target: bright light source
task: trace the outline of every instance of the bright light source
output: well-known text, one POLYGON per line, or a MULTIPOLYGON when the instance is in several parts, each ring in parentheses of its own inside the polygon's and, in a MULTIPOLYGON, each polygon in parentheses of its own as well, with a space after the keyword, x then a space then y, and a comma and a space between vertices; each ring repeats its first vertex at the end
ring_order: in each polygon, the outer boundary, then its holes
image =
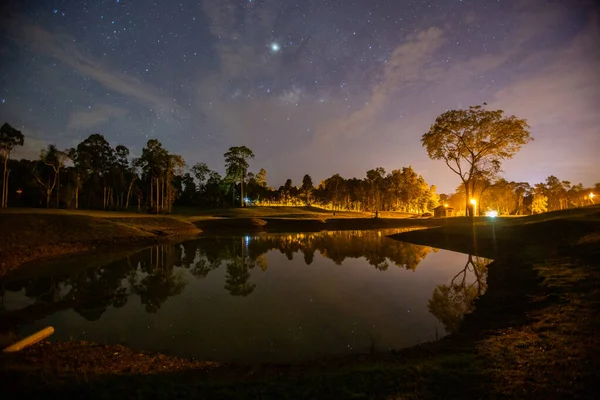
POLYGON ((246 196, 244 199, 245 204, 246 203, 250 202, 249 201, 249 200, 246 196))
POLYGON ((592 199, 596 196, 595 195, 592 191, 592 193, 590 193, 589 198, 592 199))
POLYGON ((279 44, 275 42, 274 42, 270 44, 271 51, 275 53, 280 51, 279 50, 281 49, 279 44))
POLYGON ((445 205, 444 203, 444 207, 448 208, 446 207, 450 206, 446 203, 445 205))
POLYGON ((476 204, 476 200, 475 199, 471 199, 470 202, 471 204, 475 205, 476 204))
POLYGON ((494 218, 498 216, 498 212, 495 210, 489 210, 491 211, 486 211, 485 215, 488 217, 490 217, 494 218))

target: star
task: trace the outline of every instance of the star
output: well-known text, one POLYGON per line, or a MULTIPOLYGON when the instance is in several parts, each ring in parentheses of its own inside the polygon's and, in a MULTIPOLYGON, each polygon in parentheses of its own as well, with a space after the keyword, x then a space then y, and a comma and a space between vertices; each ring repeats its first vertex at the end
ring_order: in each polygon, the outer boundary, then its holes
POLYGON ((431 161, 418 140, 441 112, 489 101, 490 107, 530 120, 533 136, 547 139, 536 142, 536 150, 503 164, 507 180, 540 182, 549 174, 588 186, 598 181, 596 153, 600 118, 591 100, 598 92, 600 61, 595 55, 598 39, 592 1, 576 1, 567 11, 560 2, 529 0, 527 8, 516 6, 524 0, 469 2, 434 0, 406 2, 397 1, 287 0, 190 0, 145 2, 121 0, 83 1, 68 0, 48 2, 27 1, 28 7, 16 7, 12 24, 27 28, 19 35, 0 29, 0 40, 12 56, 3 58, 2 72, 11 79, 0 79, 0 123, 30 126, 25 141, 34 155, 40 153, 31 130, 39 141, 69 147, 93 132, 101 133, 113 145, 121 143, 138 155, 147 142, 139 133, 157 138, 170 153, 182 155, 189 166, 201 160, 223 175, 222 155, 228 146, 247 145, 256 155, 250 169, 265 167, 271 184, 278 186, 288 178, 298 181, 308 172, 318 182, 337 172, 347 178, 364 176, 365 171, 380 165, 390 171, 411 164, 428 173, 423 177, 441 192, 452 192, 457 185, 444 166, 431 161), (578 132, 577 140, 568 141, 563 132, 578 132), (210 138, 204 133, 191 140, 189 132, 214 132, 210 138), (549 165, 548 160, 563 158, 565 163, 549 165), (296 157, 284 157, 293 148, 296 157))

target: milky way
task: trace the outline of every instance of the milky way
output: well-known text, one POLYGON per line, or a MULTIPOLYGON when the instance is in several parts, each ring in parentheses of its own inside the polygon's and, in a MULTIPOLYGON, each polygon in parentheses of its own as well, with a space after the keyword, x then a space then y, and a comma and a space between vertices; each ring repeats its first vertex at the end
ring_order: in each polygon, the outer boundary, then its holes
POLYGON ((8 122, 26 134, 26 145, 16 156, 34 157, 47 142, 70 148, 91 133, 100 132, 114 145, 123 143, 138 155, 148 138, 158 138, 170 152, 183 155, 189 165, 201 160, 222 172, 223 154, 229 146, 248 145, 256 154, 250 169, 266 168, 270 185, 279 186, 289 177, 297 184, 306 172, 317 182, 334 174, 363 177, 367 169, 380 166, 390 170, 410 165, 441 191, 452 191, 460 182, 442 163, 430 161, 419 141, 437 116, 445 110, 483 103, 529 120, 535 140, 504 166, 506 179, 537 183, 552 173, 562 179, 592 185, 598 178, 600 147, 600 51, 599 14, 594 1, 490 1, 312 0, 188 1, 102 0, 98 1, 22 1, 4 5, 0 44, 0 122, 8 122))

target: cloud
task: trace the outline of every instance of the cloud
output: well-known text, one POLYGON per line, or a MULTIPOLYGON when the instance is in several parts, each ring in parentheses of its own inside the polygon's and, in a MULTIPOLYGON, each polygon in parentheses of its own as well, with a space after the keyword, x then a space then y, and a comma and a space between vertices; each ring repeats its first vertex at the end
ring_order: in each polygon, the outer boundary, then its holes
POLYGON ((12 159, 27 159, 32 160, 39 159, 41 150, 47 147, 51 143, 44 139, 39 139, 41 133, 33 129, 24 127, 19 127, 25 138, 23 146, 16 146, 11 156, 12 159))
POLYGON ((172 99, 164 97, 158 89, 133 77, 112 70, 91 57, 82 54, 74 44, 74 40, 68 36, 53 33, 48 31, 36 24, 19 19, 20 25, 14 25, 11 32, 15 32, 13 38, 16 43, 39 54, 45 54, 54 58, 74 69, 80 74, 97 82, 110 90, 136 100, 144 105, 154 108, 159 112, 175 108, 172 99))
POLYGON ((504 108, 526 116, 534 124, 554 124, 562 119, 570 121, 575 115, 579 124, 591 124, 596 125, 600 120, 596 107, 600 100, 600 56, 597 51, 597 47, 600 42, 600 28, 597 20, 591 20, 587 28, 561 49, 553 49, 541 54, 535 54, 521 61, 521 66, 526 72, 521 74, 509 84, 495 93, 491 107, 504 108))
POLYGON ((522 73, 515 77, 512 82, 496 92, 490 105, 491 108, 503 109, 509 114, 515 114, 528 120, 535 142, 525 147, 506 169, 507 175, 520 176, 525 171, 532 171, 532 181, 540 181, 546 176, 552 174, 569 178, 576 176, 588 186, 597 180, 598 160, 600 115, 597 111, 597 107, 600 102, 600 55, 597 50, 600 42, 600 26, 597 18, 591 17, 586 28, 570 41, 560 48, 532 55, 521 62, 522 73))
POLYGON ((319 128, 317 134, 317 141, 328 140, 340 137, 351 137, 369 132, 378 123, 377 119, 385 112, 391 95, 421 80, 429 80, 433 77, 423 70, 430 61, 430 57, 442 44, 444 40, 441 29, 432 27, 413 36, 394 50, 384 68, 382 81, 373 87, 370 98, 363 107, 343 118, 334 120, 319 128))
POLYGON ((279 97, 280 101, 285 104, 292 105, 294 105, 298 103, 301 97, 302 93, 302 89, 298 87, 294 86, 289 89, 284 91, 279 97))
POLYGON ((74 111, 69 117, 67 124, 67 129, 87 129, 103 123, 111 119, 120 117, 127 114, 128 110, 110 105, 105 104, 101 104, 89 109, 74 111))
POLYGON ((267 48, 272 37, 272 33, 276 18, 274 11, 278 5, 277 0, 267 0, 260 2, 249 3, 242 6, 235 0, 221 0, 219 1, 206 1, 202 2, 203 11, 211 22, 209 28, 216 41, 216 48, 221 64, 221 74, 227 78, 245 77, 257 71, 265 72, 273 69, 277 64, 275 55, 270 55, 267 48))

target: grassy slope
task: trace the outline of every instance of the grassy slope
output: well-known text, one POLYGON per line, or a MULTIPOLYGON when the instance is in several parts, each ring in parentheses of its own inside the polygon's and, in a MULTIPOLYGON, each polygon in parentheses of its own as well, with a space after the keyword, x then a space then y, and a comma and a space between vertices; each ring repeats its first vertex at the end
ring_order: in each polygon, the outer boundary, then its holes
MULTIPOLYGON (((25 262, 79 252, 96 250, 100 247, 124 245, 147 245, 174 235, 195 234, 201 231, 224 232, 251 232, 259 230, 282 231, 317 231, 325 229, 365 229, 404 226, 409 220, 399 219, 408 215, 403 213, 384 213, 387 219, 373 219, 369 213, 349 212, 337 212, 333 220, 333 212, 312 207, 252 207, 243 209, 202 210, 190 208, 179 208, 174 215, 165 216, 161 215, 83 210, 27 209, 12 208, 0 211, 0 276, 25 262)), ((426 224, 428 220, 421 220, 422 224, 426 224)), ((416 224, 411 220, 410 225, 416 224)))
POLYGON ((282 207, 254 207, 229 209, 197 210, 184 208, 179 210, 181 216, 186 218, 203 231, 223 233, 234 232, 238 233, 243 232, 261 231, 278 232, 296 232, 329 230, 380 229, 410 226, 434 226, 439 225, 439 221, 409 218, 412 214, 397 212, 379 212, 379 218, 375 219, 373 213, 366 212, 340 211, 335 212, 314 207, 282 207))
MULTIPOLYGON (((478 301, 476 311, 466 318, 460 331, 440 341, 393 353, 334 360, 296 366, 262 366, 252 367, 218 366, 141 353, 120 347, 73 343, 37 346, 14 358, 4 359, 3 372, 10 385, 29 395, 59 393, 63 397, 107 398, 111 396, 138 398, 151 394, 159 398, 366 398, 401 399, 418 398, 591 398, 599 380, 600 360, 599 326, 600 296, 600 252, 599 207, 508 221, 495 221, 496 229, 478 225, 478 251, 485 253, 495 252, 499 258, 489 269, 488 292, 478 301)), ((428 243, 453 247, 464 246, 471 228, 462 220, 451 221, 455 229, 445 228, 444 235, 432 234, 428 243)), ((403 237, 420 235, 421 242, 426 242, 426 232, 412 232, 403 237)))
MULTIPOLYGON (((256 207, 202 210, 186 207, 180 207, 175 210, 178 215, 185 216, 194 220, 209 218, 267 218, 312 219, 328 219, 334 217, 334 211, 313 207, 272 206, 274 207, 256 207)), ((340 211, 335 211, 335 218, 372 218, 374 213, 368 212, 340 211)), ((413 214, 398 212, 380 212, 381 218, 406 218, 413 214)))
POLYGON ((101 248, 112 247, 119 245, 138 245, 155 243, 159 239, 178 234, 192 234, 200 232, 194 225, 184 219, 161 216, 153 216, 125 213, 109 213, 89 211, 39 210, 9 209, 0 214, 0 275, 11 269, 28 261, 101 248))

